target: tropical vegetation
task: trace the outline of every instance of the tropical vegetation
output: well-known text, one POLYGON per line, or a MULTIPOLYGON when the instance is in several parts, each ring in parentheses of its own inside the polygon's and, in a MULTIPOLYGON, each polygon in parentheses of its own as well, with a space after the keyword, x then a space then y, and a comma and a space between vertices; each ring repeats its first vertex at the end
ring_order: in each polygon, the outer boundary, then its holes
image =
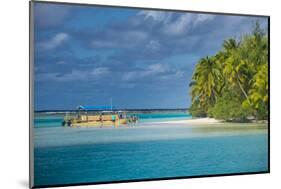
POLYGON ((212 56, 207 56, 199 60, 195 68, 190 85, 190 91, 192 99, 192 104, 189 110, 193 117, 202 117, 206 116, 229 121, 246 121, 251 119, 258 120, 268 120, 268 82, 268 33, 262 28, 257 21, 252 32, 253 33, 244 35, 239 39, 231 38, 224 41, 221 50, 212 56))

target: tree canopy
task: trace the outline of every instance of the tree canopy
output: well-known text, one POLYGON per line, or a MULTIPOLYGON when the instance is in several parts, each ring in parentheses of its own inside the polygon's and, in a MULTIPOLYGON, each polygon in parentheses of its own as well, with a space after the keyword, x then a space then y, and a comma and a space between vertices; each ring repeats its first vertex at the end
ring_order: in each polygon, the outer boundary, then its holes
POLYGON ((259 23, 257 21, 252 33, 242 36, 239 40, 232 38, 228 39, 223 42, 221 50, 212 56, 207 56, 199 60, 195 68, 190 85, 190 92, 192 99, 192 104, 189 111, 194 117, 203 116, 213 117, 230 121, 242 121, 249 118, 262 119, 268 119, 268 34, 261 28, 259 23))

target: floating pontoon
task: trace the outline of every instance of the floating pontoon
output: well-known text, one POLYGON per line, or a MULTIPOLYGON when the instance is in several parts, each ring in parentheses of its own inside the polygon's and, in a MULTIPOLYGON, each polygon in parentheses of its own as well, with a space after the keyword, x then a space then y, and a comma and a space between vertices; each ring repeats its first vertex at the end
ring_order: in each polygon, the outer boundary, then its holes
POLYGON ((64 120, 62 124, 63 126, 78 127, 83 127, 98 126, 102 127, 103 126, 113 126, 117 127, 120 125, 130 123, 136 123, 138 119, 137 118, 136 116, 128 116, 125 111, 115 111, 113 107, 111 106, 78 106, 77 109, 77 115, 75 116, 65 116, 64 120))

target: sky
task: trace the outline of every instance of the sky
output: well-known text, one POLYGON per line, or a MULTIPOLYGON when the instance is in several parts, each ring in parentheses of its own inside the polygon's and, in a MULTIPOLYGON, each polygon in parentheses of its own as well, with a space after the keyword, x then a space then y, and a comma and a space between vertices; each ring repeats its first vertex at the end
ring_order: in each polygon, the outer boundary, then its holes
POLYGON ((232 37, 238 39, 243 35, 251 33, 255 22, 259 21, 263 28, 267 28, 267 18, 261 17, 240 16, 167 11, 140 9, 62 4, 34 3, 34 100, 35 110, 65 110, 74 109, 80 105, 111 105, 111 98, 115 108, 139 108, 143 109, 156 108, 189 108, 191 101, 188 85, 191 81, 193 71, 196 64, 200 58, 214 55, 221 47, 224 40, 232 37))

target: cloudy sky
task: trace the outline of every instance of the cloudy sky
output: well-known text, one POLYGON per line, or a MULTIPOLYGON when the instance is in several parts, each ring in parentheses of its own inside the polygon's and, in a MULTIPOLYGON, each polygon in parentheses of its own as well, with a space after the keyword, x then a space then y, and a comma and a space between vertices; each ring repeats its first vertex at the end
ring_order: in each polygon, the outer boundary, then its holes
POLYGON ((119 108, 187 108, 190 103, 188 84, 191 80, 193 70, 198 60, 202 57, 216 53, 221 47, 223 40, 232 37, 239 39, 241 35, 251 32, 254 21, 259 20, 263 27, 267 27, 267 19, 259 17, 231 16, 220 15, 147 10, 137 9, 67 5, 55 4, 35 3, 34 10, 35 21, 34 26, 35 42, 34 46, 35 102, 35 110, 52 110, 73 109, 79 105, 110 105, 110 98, 113 98, 113 105, 119 108))

